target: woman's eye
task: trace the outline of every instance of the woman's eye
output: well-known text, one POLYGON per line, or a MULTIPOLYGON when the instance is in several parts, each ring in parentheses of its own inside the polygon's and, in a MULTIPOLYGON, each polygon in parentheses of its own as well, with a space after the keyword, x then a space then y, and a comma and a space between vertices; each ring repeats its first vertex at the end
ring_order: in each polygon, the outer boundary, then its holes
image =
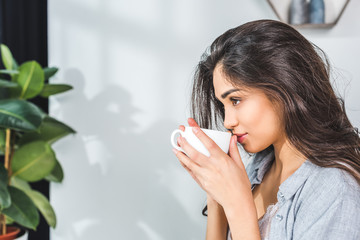
POLYGON ((238 99, 231 99, 232 105, 235 106, 239 104, 240 102, 240 100, 238 99))

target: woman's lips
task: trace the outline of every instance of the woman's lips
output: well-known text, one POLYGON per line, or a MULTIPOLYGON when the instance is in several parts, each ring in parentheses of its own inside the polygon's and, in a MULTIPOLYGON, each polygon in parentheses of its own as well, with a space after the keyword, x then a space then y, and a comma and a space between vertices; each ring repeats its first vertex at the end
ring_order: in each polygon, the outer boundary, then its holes
POLYGON ((241 144, 244 142, 248 134, 246 133, 244 134, 237 134, 237 141, 241 144))

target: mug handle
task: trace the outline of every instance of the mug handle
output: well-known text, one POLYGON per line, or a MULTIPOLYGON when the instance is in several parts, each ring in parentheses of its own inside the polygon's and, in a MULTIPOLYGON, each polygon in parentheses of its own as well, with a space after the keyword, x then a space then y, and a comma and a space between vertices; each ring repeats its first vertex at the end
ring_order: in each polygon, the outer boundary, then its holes
POLYGON ((181 151, 183 151, 183 149, 178 146, 175 141, 175 135, 179 133, 181 136, 182 134, 184 132, 179 129, 177 129, 172 132, 170 140, 173 147, 178 150, 181 151))

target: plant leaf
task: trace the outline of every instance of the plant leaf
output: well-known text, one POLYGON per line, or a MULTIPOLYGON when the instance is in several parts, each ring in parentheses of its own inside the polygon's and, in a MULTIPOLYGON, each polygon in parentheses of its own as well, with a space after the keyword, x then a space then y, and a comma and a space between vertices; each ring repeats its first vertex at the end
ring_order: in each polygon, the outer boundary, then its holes
POLYGON ((11 185, 21 190, 32 200, 35 205, 39 210, 41 212, 45 219, 51 227, 55 228, 56 224, 56 216, 54 211, 47 198, 39 192, 31 189, 30 185, 24 180, 21 179, 17 177, 12 177, 11 181, 11 185))
POLYGON ((3 154, 5 152, 6 138, 6 133, 5 129, 0 129, 0 154, 3 154))
POLYGON ((58 68, 54 67, 47 67, 43 68, 45 76, 45 80, 47 80, 53 76, 55 75, 58 70, 58 68))
POLYGON ((10 88, 17 87, 20 85, 18 84, 17 83, 6 80, 0 79, 0 88, 10 88))
POLYGON ((40 96, 45 97, 49 97, 49 96, 65 92, 69 90, 73 89, 73 87, 69 85, 65 84, 45 84, 40 94, 40 96))
POLYGON ((46 180, 54 182, 58 182, 59 183, 63 181, 64 175, 63 170, 61 165, 58 160, 53 170, 49 175, 45 177, 46 180))
POLYGON ((44 118, 42 123, 39 128, 38 131, 34 132, 29 132, 23 135, 19 142, 20 145, 36 140, 42 140, 51 144, 60 139, 68 135, 69 134, 75 133, 75 132, 72 128, 61 122, 51 117, 48 116, 44 118))
POLYGON ((39 223, 39 214, 34 204, 30 198, 22 191, 14 187, 10 186, 8 187, 12 202, 9 208, 3 209, 3 213, 11 218, 16 222, 21 225, 28 228, 35 230, 39 223))
POLYGON ((37 129, 40 125, 42 121, 44 115, 42 111, 35 105, 27 101, 14 99, 8 100, 0 100, 0 127, 6 128, 10 128, 15 130, 28 131, 33 131, 37 129))
POLYGON ((35 141, 22 146, 14 153, 11 167, 13 171, 13 176, 17 176, 22 179, 31 182, 37 181, 42 179, 50 174, 54 168, 56 163, 56 159, 54 151, 51 148, 49 144, 43 141, 35 141))
POLYGON ((0 100, 11 99, 18 99, 21 93, 21 86, 19 85, 15 82, 10 82, 8 81, 9 84, 5 83, 0 83, 1 87, 0 85, 0 100))
POLYGON ((0 79, 0 100, 6 99, 17 98, 20 96, 21 90, 21 86, 16 82, 0 79))
POLYGON ((4 65, 7 70, 15 70, 19 67, 18 66, 10 50, 6 45, 2 44, 0 45, 1 49, 2 60, 4 65))
POLYGON ((27 99, 32 98, 36 96, 41 92, 44 85, 44 72, 39 64, 35 61, 30 61, 22 64, 19 69, 20 71, 17 81, 22 88, 22 92, 21 93, 20 98, 27 99))
POLYGON ((37 191, 31 190, 29 191, 25 191, 25 192, 33 202, 35 205, 39 210, 44 217, 47 222, 51 227, 55 228, 56 224, 56 216, 54 211, 49 201, 44 195, 37 191))
POLYGON ((0 209, 3 209, 9 207, 11 203, 10 195, 8 191, 8 173, 3 164, 0 164, 0 209))
POLYGON ((29 183, 22 179, 15 176, 12 176, 11 181, 11 186, 13 186, 25 192, 26 191, 32 190, 31 185, 30 187, 29 183))
POLYGON ((7 216, 6 219, 6 225, 13 224, 14 222, 14 221, 11 217, 7 216))
MULTIPOLYGON (((20 85, 16 86, 18 87, 9 88, 10 95, 8 99, 19 99, 20 95, 21 95, 22 89, 20 85)), ((14 83, 17 83, 15 80, 14 83)))
POLYGON ((0 74, 7 74, 8 75, 19 74, 19 71, 17 70, 12 70, 4 69, 0 69, 0 74))

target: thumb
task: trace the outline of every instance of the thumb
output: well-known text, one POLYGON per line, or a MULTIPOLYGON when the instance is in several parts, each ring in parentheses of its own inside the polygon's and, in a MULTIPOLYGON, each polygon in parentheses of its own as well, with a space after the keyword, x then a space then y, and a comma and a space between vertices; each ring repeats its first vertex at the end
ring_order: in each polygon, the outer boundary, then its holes
POLYGON ((236 135, 233 135, 231 138, 229 149, 229 153, 230 157, 234 160, 239 167, 244 168, 246 168, 245 167, 242 161, 237 144, 237 139, 236 135))

